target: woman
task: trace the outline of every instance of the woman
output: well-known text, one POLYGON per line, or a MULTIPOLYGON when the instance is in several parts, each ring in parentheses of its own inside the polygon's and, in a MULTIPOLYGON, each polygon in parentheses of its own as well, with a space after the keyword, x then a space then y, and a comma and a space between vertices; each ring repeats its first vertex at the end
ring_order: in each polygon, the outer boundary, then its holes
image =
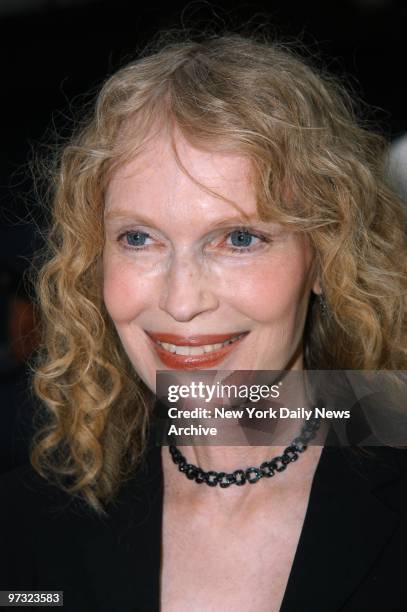
POLYGON ((150 436, 157 370, 206 370, 401 369, 406 368, 405 326, 406 264, 402 212, 383 177, 382 141, 357 124, 348 98, 330 78, 321 76, 284 47, 234 35, 169 45, 124 67, 104 84, 90 118, 63 150, 55 180, 52 227, 48 237, 50 253, 37 281, 44 326, 43 352, 35 373, 35 389, 48 411, 32 451, 33 471, 27 470, 3 480, 2 537, 8 560, 1 589, 63 590, 67 610, 145 611, 310 611, 404 609, 401 596, 406 594, 402 557, 406 547, 404 452, 380 448, 368 457, 325 446, 293 447, 299 460, 275 478, 260 477, 254 486, 246 486, 247 468, 284 453, 284 446, 186 446, 171 453, 152 444, 150 436), (184 459, 194 467, 191 480, 175 468, 184 459), (231 478, 242 467, 244 476, 231 478))

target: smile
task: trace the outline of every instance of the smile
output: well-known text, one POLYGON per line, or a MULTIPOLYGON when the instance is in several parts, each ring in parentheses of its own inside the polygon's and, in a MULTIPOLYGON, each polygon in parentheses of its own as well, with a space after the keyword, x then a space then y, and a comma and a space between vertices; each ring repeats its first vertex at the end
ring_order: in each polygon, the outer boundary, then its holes
POLYGON ((147 333, 151 340, 156 353, 162 362, 168 367, 175 369, 195 369, 215 366, 223 360, 242 340, 249 332, 242 332, 235 334, 200 335, 186 338, 172 334, 159 333, 147 333))
POLYGON ((207 344, 200 346, 178 346, 174 344, 164 343, 157 341, 157 344, 161 346, 166 350, 172 353, 180 355, 199 355, 213 351, 218 350, 222 347, 237 341, 243 335, 241 334, 222 343, 207 344))

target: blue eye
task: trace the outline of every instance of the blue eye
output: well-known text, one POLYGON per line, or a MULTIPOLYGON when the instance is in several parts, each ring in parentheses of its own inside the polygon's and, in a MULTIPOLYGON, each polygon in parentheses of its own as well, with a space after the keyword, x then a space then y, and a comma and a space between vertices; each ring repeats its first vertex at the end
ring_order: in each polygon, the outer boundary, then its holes
POLYGON ((125 235, 126 242, 129 246, 136 247, 144 246, 146 240, 149 236, 146 232, 138 231, 133 231, 131 232, 127 232, 125 235))
POLYGON ((229 236, 234 247, 248 247, 252 245, 252 240, 256 237, 247 230, 242 230, 238 229, 240 230, 235 230, 230 233, 229 236))

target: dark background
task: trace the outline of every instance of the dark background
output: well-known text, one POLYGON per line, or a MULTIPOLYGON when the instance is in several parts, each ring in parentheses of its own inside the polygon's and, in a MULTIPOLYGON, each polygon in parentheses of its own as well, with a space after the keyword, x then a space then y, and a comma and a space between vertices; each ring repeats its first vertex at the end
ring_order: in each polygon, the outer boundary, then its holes
POLYGON ((73 108, 80 108, 84 93, 96 89, 105 77, 134 56, 157 31, 184 25, 199 30, 209 25, 213 30, 238 29, 250 20, 257 27, 267 24, 281 39, 299 38, 307 51, 346 82, 356 95, 371 108, 364 111, 381 132, 393 139, 407 130, 407 102, 405 92, 407 21, 407 1, 379 0, 279 0, 219 2, 215 3, 195 2, 140 3, 121 0, 0 0, 0 71, 1 76, 0 151, 0 471, 25 461, 33 403, 28 391, 24 351, 18 357, 10 351, 10 318, 16 295, 22 300, 26 298, 22 275, 29 265, 34 251, 42 243, 35 226, 42 223, 39 205, 32 184, 28 163, 40 143, 53 143, 52 130, 68 135, 72 124, 73 108))

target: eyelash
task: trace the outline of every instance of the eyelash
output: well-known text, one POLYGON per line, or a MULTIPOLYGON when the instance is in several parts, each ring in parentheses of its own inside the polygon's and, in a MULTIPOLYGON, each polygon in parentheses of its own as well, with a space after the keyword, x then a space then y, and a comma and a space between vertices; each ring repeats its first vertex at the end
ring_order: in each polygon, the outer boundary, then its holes
MULTIPOLYGON (((255 238, 259 239, 263 243, 265 244, 273 242, 271 238, 258 233, 246 227, 239 227, 231 230, 225 235, 226 239, 235 232, 244 232, 255 238)), ((227 247, 229 251, 240 254, 245 253, 250 253, 257 247, 259 243, 246 247, 241 247, 229 246, 227 247)), ((125 238, 131 234, 139 233, 144 235, 148 238, 151 238, 150 233, 139 230, 132 230, 124 232, 118 236, 118 242, 124 242, 125 238)), ((122 245, 128 250, 140 252, 145 250, 152 245, 132 246, 126 244, 122 245)))

